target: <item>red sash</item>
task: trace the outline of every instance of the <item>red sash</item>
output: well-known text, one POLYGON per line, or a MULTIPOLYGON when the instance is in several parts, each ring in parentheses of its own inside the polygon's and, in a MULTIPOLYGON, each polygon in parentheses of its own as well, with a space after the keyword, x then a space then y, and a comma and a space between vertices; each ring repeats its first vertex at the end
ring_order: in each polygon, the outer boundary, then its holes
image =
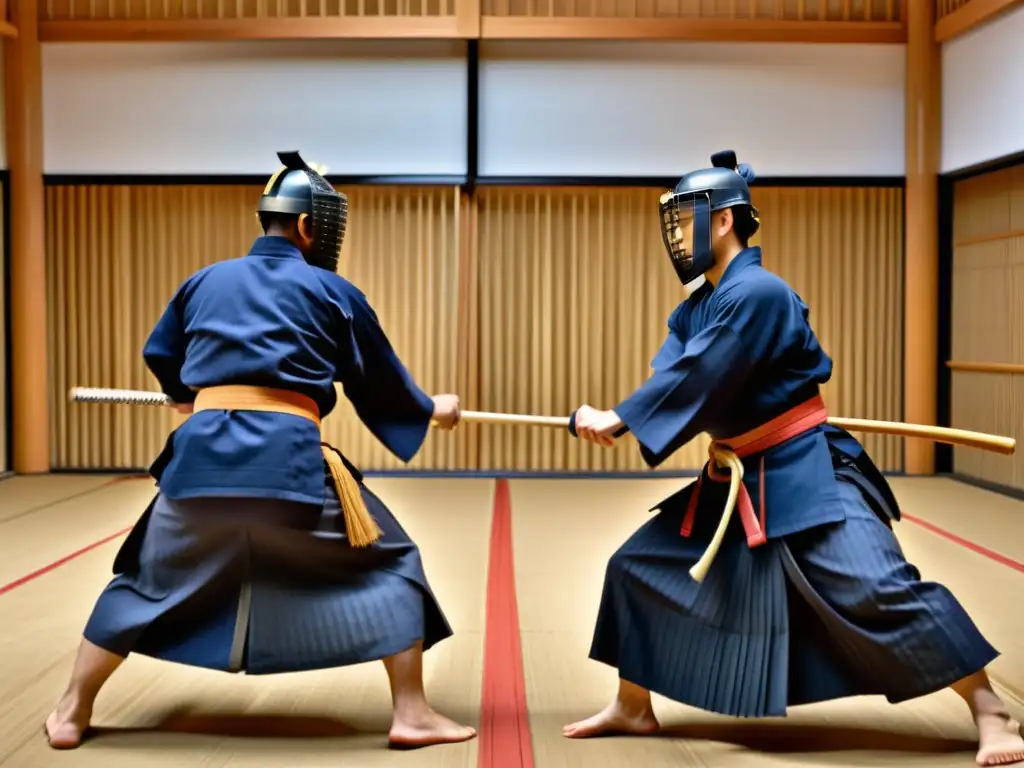
MULTIPOLYGON (((828 421, 828 412, 821 396, 817 395, 764 424, 738 436, 714 441, 709 448, 710 455, 715 448, 731 450, 739 459, 765 451, 828 421)), ((752 548, 766 544, 765 522, 764 459, 762 455, 760 462, 758 478, 759 486, 759 504, 760 518, 755 514, 750 496, 745 485, 741 482, 737 503, 748 545, 752 548)), ((690 498, 681 529, 681 535, 686 538, 691 534, 704 476, 703 472, 690 498)), ((706 466, 708 479, 717 482, 728 482, 731 473, 720 471, 712 454, 706 466)))

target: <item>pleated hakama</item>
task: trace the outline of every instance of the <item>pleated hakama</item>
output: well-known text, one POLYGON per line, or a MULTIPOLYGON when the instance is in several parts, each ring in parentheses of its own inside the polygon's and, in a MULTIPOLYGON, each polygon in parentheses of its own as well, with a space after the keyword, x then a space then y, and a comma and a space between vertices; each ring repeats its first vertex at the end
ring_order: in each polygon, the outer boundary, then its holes
POLYGON ((83 634, 91 642, 121 657, 133 652, 159 659, 218 670, 265 674, 336 667, 383 659, 422 641, 425 651, 453 633, 427 581, 419 550, 383 502, 363 485, 362 496, 384 535, 372 546, 356 549, 347 542, 342 511, 328 473, 323 507, 265 498, 202 498, 173 500, 157 495, 115 558, 115 577, 100 596, 83 634))
POLYGON ((987 666, 997 655, 951 592, 940 584, 921 580, 919 571, 906 560, 890 525, 895 511, 881 508, 882 496, 865 493, 861 486, 837 473, 846 519, 773 540, 753 550, 747 546, 737 515, 703 584, 697 584, 687 573, 705 551, 725 500, 727 484, 705 483, 694 530, 688 539, 680 535, 687 495, 642 526, 609 560, 590 657, 618 669, 621 678, 676 701, 716 713, 745 717, 785 716, 787 707, 857 695, 883 695, 894 703, 935 692, 987 666))

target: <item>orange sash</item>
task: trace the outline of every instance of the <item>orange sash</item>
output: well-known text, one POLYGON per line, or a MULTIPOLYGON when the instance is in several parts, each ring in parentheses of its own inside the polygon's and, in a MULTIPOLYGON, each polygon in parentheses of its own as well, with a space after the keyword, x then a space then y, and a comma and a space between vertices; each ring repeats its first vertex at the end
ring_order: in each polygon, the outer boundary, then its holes
MULTIPOLYGON (((319 409, 315 401, 303 394, 277 388, 237 385, 225 385, 201 389, 197 393, 193 411, 220 410, 257 411, 284 413, 307 418, 321 428, 319 409)), ((359 485, 338 454, 330 445, 321 442, 322 454, 330 470, 345 519, 347 537, 352 547, 363 547, 371 545, 379 539, 381 532, 366 506, 359 485)))

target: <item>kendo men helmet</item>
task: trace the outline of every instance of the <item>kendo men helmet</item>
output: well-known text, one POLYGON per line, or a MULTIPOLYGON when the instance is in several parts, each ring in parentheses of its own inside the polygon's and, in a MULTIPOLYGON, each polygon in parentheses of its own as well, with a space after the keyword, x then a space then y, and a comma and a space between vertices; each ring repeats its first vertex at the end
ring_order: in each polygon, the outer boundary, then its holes
POLYGON ((312 230, 312 245, 305 258, 310 265, 336 272, 347 226, 348 197, 334 189, 319 172, 305 163, 298 151, 277 152, 282 166, 269 180, 259 201, 258 213, 271 213, 304 216, 309 218, 312 230))
POLYGON ((758 213, 752 204, 749 183, 756 177, 750 165, 737 163, 736 152, 727 149, 711 156, 712 167, 691 172, 683 176, 672 190, 661 196, 660 205, 662 239, 680 281, 686 285, 704 274, 714 263, 711 241, 711 212, 738 207, 735 229, 747 237, 753 236, 759 226, 758 213), (688 248, 683 236, 683 230, 692 223, 692 242, 688 248), (749 217, 749 221, 740 221, 740 216, 749 217))

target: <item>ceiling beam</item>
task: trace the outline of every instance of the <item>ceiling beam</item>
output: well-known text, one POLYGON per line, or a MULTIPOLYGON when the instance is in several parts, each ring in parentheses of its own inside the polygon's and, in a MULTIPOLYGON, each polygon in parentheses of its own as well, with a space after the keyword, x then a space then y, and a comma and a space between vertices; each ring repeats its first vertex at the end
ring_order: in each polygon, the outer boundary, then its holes
POLYGON ((41 42, 175 42, 196 41, 366 38, 377 39, 450 39, 462 37, 457 16, 401 16, 379 17, 336 16, 332 17, 304 17, 225 19, 109 19, 40 21, 39 34, 41 42))
POLYGON ((1019 4, 1023 0, 970 0, 954 11, 940 18, 935 24, 934 31, 936 42, 942 43, 964 34, 970 30, 995 17, 1004 13, 1019 4))
POLYGON ((569 17, 485 16, 481 20, 481 39, 539 39, 672 40, 754 42, 857 43, 906 43, 906 29, 900 21, 820 21, 726 18, 591 18, 569 17))

